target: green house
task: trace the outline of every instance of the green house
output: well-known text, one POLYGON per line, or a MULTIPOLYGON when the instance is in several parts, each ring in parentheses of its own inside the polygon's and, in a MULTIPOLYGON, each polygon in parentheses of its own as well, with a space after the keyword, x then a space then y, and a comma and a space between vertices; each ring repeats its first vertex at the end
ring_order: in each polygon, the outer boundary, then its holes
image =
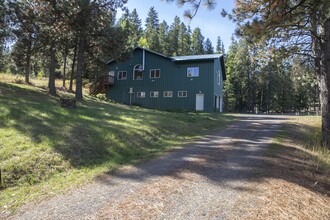
POLYGON ((184 56, 169 57, 144 48, 137 47, 129 60, 119 63, 115 61, 108 62, 110 82, 106 90, 106 95, 110 100, 129 105, 136 105, 147 108, 151 108, 165 110, 177 110, 200 111, 212 112, 215 111, 222 111, 223 82, 226 78, 224 62, 223 56, 219 54, 184 56))

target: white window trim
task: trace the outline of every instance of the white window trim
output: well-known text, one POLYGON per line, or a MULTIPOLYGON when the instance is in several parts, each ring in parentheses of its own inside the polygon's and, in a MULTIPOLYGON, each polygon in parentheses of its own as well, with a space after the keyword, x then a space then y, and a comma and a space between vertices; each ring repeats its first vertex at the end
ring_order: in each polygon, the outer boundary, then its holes
POLYGON ((151 79, 155 79, 160 78, 161 72, 161 70, 159 69, 150 69, 149 74, 149 78, 151 79), (159 77, 151 77, 151 72, 156 70, 159 70, 159 77))
POLYGON ((187 93, 188 95, 187 91, 179 91, 178 92, 178 98, 187 98, 187 93), (181 92, 185 92, 186 96, 180 96, 179 94, 181 93, 179 92, 183 93, 181 92))
POLYGON ((192 77, 199 77, 200 74, 199 67, 187 67, 187 77, 191 78, 192 77), (189 69, 198 69, 198 75, 197 76, 191 75, 189 77, 188 72, 189 69))
POLYGON ((164 91, 163 93, 163 97, 166 98, 172 98, 173 96, 173 91, 164 91), (170 92, 171 94, 171 96, 165 96, 165 93, 167 93, 170 92))
POLYGON ((158 98, 159 96, 159 91, 150 91, 150 99, 151 98, 158 98), (157 92, 158 94, 158 96, 152 96, 151 94, 157 92))
POLYGON ((220 87, 221 83, 221 77, 220 70, 219 70, 215 73, 217 73, 216 80, 217 78, 217 83, 220 87))
POLYGON ((136 64, 133 69, 133 80, 143 80, 143 69, 142 72, 142 78, 138 79, 135 79, 135 71, 137 66, 139 65, 143 68, 144 67, 140 64, 136 64))
POLYGON ((127 80, 127 71, 118 71, 117 78, 117 80, 127 80), (125 72, 126 72, 126 77, 121 79, 119 79, 119 74, 124 72, 125 72))
POLYGON ((139 93, 138 91, 136 97, 141 99, 144 98, 145 98, 145 93, 146 92, 140 91, 139 93), (143 93, 144 95, 143 97, 138 95, 143 93))

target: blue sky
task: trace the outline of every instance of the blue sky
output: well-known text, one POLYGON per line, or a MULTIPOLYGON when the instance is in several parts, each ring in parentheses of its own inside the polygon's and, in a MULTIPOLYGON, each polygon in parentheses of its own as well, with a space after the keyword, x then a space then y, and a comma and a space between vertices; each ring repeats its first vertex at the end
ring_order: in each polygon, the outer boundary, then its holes
MULTIPOLYGON (((190 9, 187 6, 179 8, 175 2, 169 3, 164 0, 128 0, 126 7, 131 11, 136 8, 140 19, 142 20, 143 28, 150 7, 154 6, 158 14, 160 22, 164 20, 170 25, 174 22, 174 18, 177 14, 186 25, 190 25, 192 30, 196 27, 201 28, 203 36, 206 38, 210 38, 214 47, 216 46, 216 42, 217 36, 220 36, 224 43, 226 51, 227 53, 231 42, 230 38, 234 32, 235 28, 235 24, 227 19, 222 17, 220 13, 223 7, 226 11, 231 11, 234 5, 234 0, 217 0, 217 4, 215 9, 210 11, 204 8, 200 8, 197 15, 190 21, 184 18, 183 14, 186 9, 190 9)), ((119 17, 122 13, 118 11, 118 15, 119 17)))

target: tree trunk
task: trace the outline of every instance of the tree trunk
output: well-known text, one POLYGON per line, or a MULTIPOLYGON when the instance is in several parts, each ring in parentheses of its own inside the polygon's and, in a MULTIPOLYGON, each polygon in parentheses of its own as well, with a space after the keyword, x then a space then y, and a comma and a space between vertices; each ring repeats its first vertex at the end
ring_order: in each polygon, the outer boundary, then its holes
POLYGON ((54 96, 56 95, 55 78, 56 61, 55 52, 56 54, 55 46, 54 42, 51 43, 50 52, 50 56, 49 73, 49 91, 50 95, 54 96))
POLYGON ((76 86, 76 90, 75 97, 77 101, 79 101, 83 100, 82 87, 82 77, 84 61, 85 45, 85 40, 83 36, 82 36, 79 41, 79 46, 77 60, 77 71, 76 86))
POLYGON ((73 57, 72 67, 70 81, 69 91, 74 91, 72 90, 73 84, 74 72, 76 61, 77 49, 77 45, 75 45, 73 57))
POLYGON ((66 75, 66 70, 67 56, 68 52, 67 48, 65 48, 64 55, 64 60, 63 75, 63 86, 65 89, 66 75))
POLYGON ((30 73, 31 57, 32 43, 30 40, 29 43, 27 46, 27 50, 25 64, 25 82, 29 84, 30 83, 29 79, 30 73))
POLYGON ((29 53, 26 55, 25 71, 25 83, 29 84, 30 83, 29 79, 30 71, 30 67, 31 57, 29 53))
POLYGON ((325 21, 324 28, 324 41, 323 39, 321 44, 320 77, 320 98, 322 114, 322 142, 323 146, 326 146, 329 150, 330 148, 330 99, 329 95, 330 87, 330 20, 329 18, 325 21))

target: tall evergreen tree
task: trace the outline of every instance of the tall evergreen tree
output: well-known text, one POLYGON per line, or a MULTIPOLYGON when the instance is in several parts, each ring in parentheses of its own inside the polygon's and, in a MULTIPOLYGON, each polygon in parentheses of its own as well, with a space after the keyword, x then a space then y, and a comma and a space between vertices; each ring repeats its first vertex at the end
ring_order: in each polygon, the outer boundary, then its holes
POLYGON ((139 17, 137 13, 137 10, 135 9, 130 13, 128 9, 127 8, 119 20, 118 23, 121 28, 124 29, 128 38, 127 47, 129 47, 133 48, 137 46, 138 46, 139 39, 142 37, 143 31, 141 24, 141 19, 139 19, 139 17))
POLYGON ((243 35, 248 36, 255 41, 268 41, 276 44, 279 49, 280 47, 282 52, 291 55, 298 52, 314 59, 315 72, 318 78, 321 95, 320 99, 322 112, 322 143, 330 149, 330 13, 330 2, 326 0, 315 1, 313 0, 305 0, 284 2, 280 0, 262 0, 254 4, 251 9, 251 1, 239 1, 235 6, 234 16, 238 23, 240 28, 239 33, 243 35))
POLYGON ((127 31, 127 34, 130 34, 130 29, 131 31, 129 18, 130 14, 129 9, 125 9, 123 14, 122 15, 119 19, 118 21, 118 25, 123 29, 127 31))
POLYGON ((168 37, 169 27, 165 20, 159 25, 158 32, 158 34, 160 46, 161 47, 159 52, 160 52, 168 56, 172 55, 169 49, 170 48, 169 43, 170 45, 169 39, 168 37))
POLYGON ((16 64, 24 69, 25 77, 25 82, 28 83, 30 82, 31 58, 35 51, 38 38, 40 32, 40 28, 38 24, 38 16, 35 9, 35 3, 31 3, 27 1, 18 1, 16 2, 11 2, 9 6, 13 14, 12 17, 12 22, 14 23, 14 27, 12 31, 16 39, 15 49, 12 54, 13 58, 16 62, 16 64))
POLYGON ((86 62, 85 55, 92 49, 89 47, 100 48, 97 50, 104 50, 109 52, 107 53, 116 55, 117 50, 124 50, 122 43, 122 40, 126 38, 121 33, 119 29, 114 29, 113 27, 114 13, 118 7, 122 8, 126 0, 97 0, 93 1, 85 0, 77 0, 71 5, 72 9, 70 27, 74 33, 77 39, 77 68, 76 91, 75 97, 78 101, 83 99, 82 92, 82 85, 83 71, 86 70, 86 62), (114 53, 109 53, 110 50, 114 53))
POLYGON ((5 43, 6 39, 9 35, 9 30, 8 19, 9 11, 7 3, 4 1, 0 1, 0 71, 2 71, 4 70, 5 62, 4 49, 5 51, 5 43))
POLYGON ((211 40, 208 38, 207 38, 205 42, 204 47, 205 54, 213 54, 214 52, 214 48, 213 48, 211 40))
POLYGON ((146 26, 145 33, 145 37, 147 45, 149 48, 150 49, 159 52, 161 51, 161 48, 159 43, 158 32, 159 22, 158 13, 153 6, 149 10, 146 20, 145 25, 146 26))
POLYGON ((198 28, 195 28, 192 34, 192 54, 196 55, 197 54, 204 54, 203 43, 204 45, 204 37, 201 32, 201 29, 197 27, 198 28))
POLYGON ((151 7, 148 12, 146 20, 146 26, 147 28, 150 27, 154 29, 157 29, 159 25, 159 23, 158 12, 156 11, 154 7, 151 7))
POLYGON ((224 85, 224 110, 227 111, 231 112, 236 111, 236 97, 235 95, 232 81, 235 80, 235 71, 234 69, 236 65, 235 62, 235 57, 237 53, 238 47, 238 43, 232 36, 231 40, 232 40, 228 53, 228 57, 226 61, 226 69, 227 79, 225 84, 224 85))
POLYGON ((237 102, 236 103, 236 109, 241 112, 246 112, 250 110, 251 110, 249 104, 249 97, 250 91, 249 93, 250 69, 250 56, 247 43, 243 40, 241 40, 238 44, 237 52, 235 55, 234 60, 235 66, 232 67, 231 79, 231 83, 233 84, 234 95, 235 94, 237 102))
POLYGON ((129 16, 129 21, 131 25, 131 34, 129 37, 129 41, 131 41, 131 45, 132 43, 134 47, 138 45, 138 42, 143 33, 142 24, 141 20, 139 17, 136 9, 133 9, 129 16))
POLYGON ((216 53, 223 54, 225 54, 225 51, 223 41, 222 41, 220 36, 218 36, 217 39, 216 49, 216 53))
POLYGON ((179 54, 179 42, 180 28, 180 24, 181 22, 179 17, 177 16, 175 16, 174 21, 171 25, 170 27, 169 34, 169 44, 170 48, 169 49, 170 55, 171 55, 175 56, 179 54))
POLYGON ((178 55, 187 55, 191 54, 191 32, 189 27, 189 30, 183 22, 181 22, 179 30, 179 44, 178 55))
POLYGON ((45 49, 45 54, 49 57, 48 61, 49 83, 48 82, 49 92, 52 95, 56 95, 55 78, 56 78, 55 74, 56 68, 58 62, 57 59, 56 54, 60 47, 61 41, 65 35, 64 29, 67 24, 64 22, 65 18, 67 6, 66 2, 49 1, 41 0, 36 3, 34 10, 38 11, 38 20, 40 23, 40 37, 42 45, 45 49))

